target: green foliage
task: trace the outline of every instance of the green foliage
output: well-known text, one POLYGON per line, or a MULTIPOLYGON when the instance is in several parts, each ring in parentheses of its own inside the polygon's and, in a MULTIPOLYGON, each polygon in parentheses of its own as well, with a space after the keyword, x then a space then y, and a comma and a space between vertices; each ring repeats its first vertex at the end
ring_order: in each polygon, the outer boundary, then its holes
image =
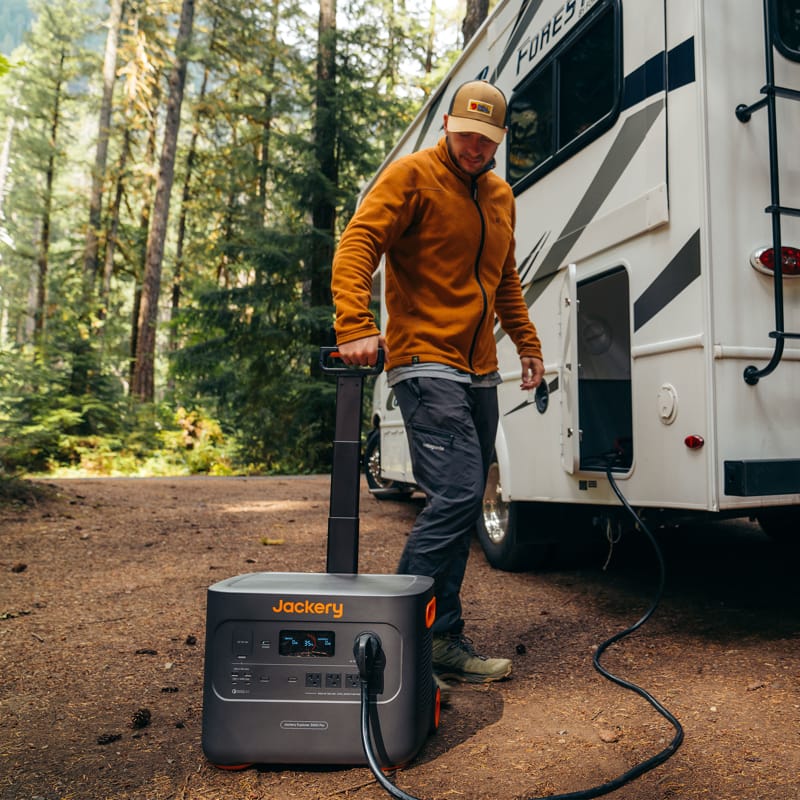
POLYGON ((293 266, 285 251, 283 257, 265 255, 259 266, 273 268, 269 273, 249 286, 230 290, 213 290, 200 297, 195 307, 184 314, 181 322, 205 334, 176 354, 173 369, 186 395, 183 402, 216 402, 216 413, 237 432, 239 464, 256 464, 266 471, 310 472, 328 469, 330 462, 330 444, 332 437, 333 401, 329 386, 318 378, 312 378, 319 351, 311 342, 331 326, 331 316, 329 308, 309 309, 303 302, 292 275, 293 266))
POLYGON ((428 63, 428 33, 443 27, 422 4, 339 0, 335 81, 327 87, 335 164, 320 164, 314 103, 317 96, 317 8, 291 0, 236 0, 198 5, 164 261, 157 345, 157 403, 137 406, 127 395, 144 255, 149 229, 169 70, 173 57, 175 3, 150 0, 124 4, 99 238, 98 274, 84 274, 89 192, 96 143, 107 4, 68 0, 34 0, 35 21, 24 49, 14 53, 15 66, 0 82, 0 105, 14 112, 0 120, 0 142, 9 144, 10 166, 0 196, 0 465, 13 472, 81 470, 95 474, 164 474, 242 470, 311 472, 329 469, 333 436, 334 384, 318 372, 319 345, 329 342, 333 311, 325 294, 334 239, 347 221, 361 186, 385 157, 430 90, 437 64, 448 63, 448 53, 428 63), (332 224, 320 223, 315 211, 320 197, 337 211, 332 224))
POLYGON ((199 410, 188 411, 180 406, 173 417, 178 429, 166 430, 161 432, 162 445, 158 451, 179 466, 184 466, 190 474, 201 474, 224 475, 233 473, 230 456, 231 447, 227 442, 219 422, 199 410))
POLYGON ((61 369, 61 365, 47 367, 0 354, 0 475, 12 476, 25 473, 116 475, 167 474, 230 474, 234 439, 224 436, 220 424, 201 409, 171 411, 165 404, 131 406, 123 395, 121 386, 108 376, 94 376, 83 394, 71 393, 69 386, 75 372, 61 369))

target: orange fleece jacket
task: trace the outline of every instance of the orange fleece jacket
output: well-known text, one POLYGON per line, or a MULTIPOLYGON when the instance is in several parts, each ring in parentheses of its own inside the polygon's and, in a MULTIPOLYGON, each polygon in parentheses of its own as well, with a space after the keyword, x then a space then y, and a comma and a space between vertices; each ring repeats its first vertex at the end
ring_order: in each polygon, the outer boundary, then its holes
POLYGON ((332 287, 336 311, 335 330, 339 344, 379 333, 369 306, 373 273, 385 254, 385 288, 388 319, 385 334, 390 359, 387 368, 427 362, 443 363, 480 376, 498 369, 494 330, 495 316, 514 343, 520 356, 541 357, 541 346, 522 293, 515 262, 515 203, 510 186, 491 170, 475 178, 462 171, 451 159, 444 136, 435 146, 401 158, 386 167, 353 216, 341 238, 333 262, 332 287))

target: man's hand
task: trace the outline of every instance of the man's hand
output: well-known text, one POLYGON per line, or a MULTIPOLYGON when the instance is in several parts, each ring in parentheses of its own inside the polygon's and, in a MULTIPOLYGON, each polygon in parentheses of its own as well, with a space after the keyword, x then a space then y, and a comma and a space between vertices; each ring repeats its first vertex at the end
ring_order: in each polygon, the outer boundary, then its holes
POLYGON ((542 359, 531 357, 521 357, 522 380, 520 387, 523 391, 535 390, 541 382, 544 376, 544 365, 542 359))
POLYGON ((385 344, 385 337, 381 334, 366 337, 337 345, 337 349, 344 364, 348 366, 368 366, 373 367, 377 362, 377 355, 379 347, 384 350, 384 359, 388 361, 388 351, 385 344))

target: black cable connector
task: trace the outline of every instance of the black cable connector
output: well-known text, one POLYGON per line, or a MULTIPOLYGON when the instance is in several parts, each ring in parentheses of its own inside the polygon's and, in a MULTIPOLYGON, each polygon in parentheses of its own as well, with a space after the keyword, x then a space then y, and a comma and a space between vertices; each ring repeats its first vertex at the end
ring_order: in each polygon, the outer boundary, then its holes
MULTIPOLYGON (((375 748, 370 738, 370 711, 376 696, 383 692, 383 677, 386 661, 386 657, 379 638, 375 633, 365 632, 356 637, 353 650, 361 681, 361 723, 360 728, 362 745, 369 767, 379 784, 391 795, 398 800, 419 800, 404 792, 388 780, 375 754, 375 748)), ((377 726, 378 722, 376 717, 372 726, 377 726)), ((381 736, 378 730, 376 735, 381 736)))
POLYGON ((359 671, 362 686, 366 685, 369 695, 375 696, 383 693, 384 687, 383 679, 386 662, 386 658, 379 636, 371 632, 365 632, 358 635, 354 642, 353 652, 359 671))

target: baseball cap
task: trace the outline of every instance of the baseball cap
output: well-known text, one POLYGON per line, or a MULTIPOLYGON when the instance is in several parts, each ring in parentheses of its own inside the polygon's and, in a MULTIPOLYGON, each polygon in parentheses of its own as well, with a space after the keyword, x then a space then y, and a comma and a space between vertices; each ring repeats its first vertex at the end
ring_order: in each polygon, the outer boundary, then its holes
POLYGON ((484 80, 474 80, 465 83, 458 87, 452 99, 448 113, 447 130, 458 133, 478 133, 497 143, 501 142, 505 133, 506 101, 504 94, 495 86, 484 80))

